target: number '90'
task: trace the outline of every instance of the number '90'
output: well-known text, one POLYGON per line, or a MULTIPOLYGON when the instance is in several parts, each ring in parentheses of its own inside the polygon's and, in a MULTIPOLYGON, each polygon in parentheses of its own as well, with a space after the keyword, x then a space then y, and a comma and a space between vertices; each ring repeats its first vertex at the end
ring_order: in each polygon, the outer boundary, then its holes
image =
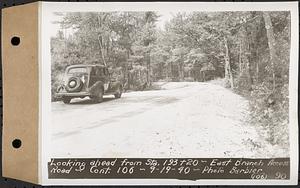
POLYGON ((287 177, 286 173, 276 172, 275 177, 275 179, 286 179, 287 177))

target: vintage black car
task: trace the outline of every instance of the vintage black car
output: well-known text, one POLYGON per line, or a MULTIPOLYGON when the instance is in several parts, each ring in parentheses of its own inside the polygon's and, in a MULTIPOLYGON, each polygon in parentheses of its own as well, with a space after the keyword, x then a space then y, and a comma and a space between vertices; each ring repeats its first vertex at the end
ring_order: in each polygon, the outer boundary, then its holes
POLYGON ((72 65, 67 67, 65 73, 64 84, 58 87, 56 96, 62 99, 64 103, 69 104, 72 98, 79 98, 77 97, 83 98, 87 96, 94 100, 96 102, 103 102, 103 95, 111 95, 111 94, 115 96, 115 98, 120 98, 122 94, 123 88, 121 83, 115 79, 111 77, 107 67, 103 65, 72 65))

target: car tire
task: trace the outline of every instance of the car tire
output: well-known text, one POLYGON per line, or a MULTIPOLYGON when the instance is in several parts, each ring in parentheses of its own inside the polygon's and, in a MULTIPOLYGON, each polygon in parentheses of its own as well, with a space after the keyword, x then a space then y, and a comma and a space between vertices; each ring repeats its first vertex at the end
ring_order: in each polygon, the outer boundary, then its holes
POLYGON ((91 97, 93 101, 94 100, 96 103, 100 103, 103 102, 103 93, 104 95, 103 89, 100 89, 97 96, 93 96, 91 97))
POLYGON ((120 86, 115 94, 114 93, 115 98, 121 98, 122 92, 122 87, 120 86))
POLYGON ((63 97, 62 99, 65 104, 70 104, 71 100, 71 98, 69 97, 63 97))

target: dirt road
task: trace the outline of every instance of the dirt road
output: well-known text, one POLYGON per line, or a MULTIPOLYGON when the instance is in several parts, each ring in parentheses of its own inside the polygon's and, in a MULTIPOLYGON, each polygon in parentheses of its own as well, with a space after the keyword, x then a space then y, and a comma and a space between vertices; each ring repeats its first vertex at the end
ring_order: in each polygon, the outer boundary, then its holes
POLYGON ((264 146, 254 127, 246 124, 248 102, 240 96, 227 89, 217 85, 206 83, 181 83, 159 83, 164 90, 134 92, 124 93, 121 99, 116 99, 112 96, 106 96, 104 103, 94 104, 87 98, 79 100, 74 99, 72 104, 66 105, 61 102, 52 103, 52 147, 51 156, 56 157, 193 157, 197 158, 204 157, 269 157, 267 152, 257 152, 264 146))

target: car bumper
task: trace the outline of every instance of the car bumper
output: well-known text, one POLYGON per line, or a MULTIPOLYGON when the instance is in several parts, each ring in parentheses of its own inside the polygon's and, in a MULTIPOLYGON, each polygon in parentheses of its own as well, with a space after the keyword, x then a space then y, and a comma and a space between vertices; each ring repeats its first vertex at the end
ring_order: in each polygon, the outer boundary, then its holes
POLYGON ((56 96, 57 98, 66 97, 84 97, 92 95, 88 92, 76 92, 72 93, 64 92, 60 92, 62 93, 57 93, 56 96))

